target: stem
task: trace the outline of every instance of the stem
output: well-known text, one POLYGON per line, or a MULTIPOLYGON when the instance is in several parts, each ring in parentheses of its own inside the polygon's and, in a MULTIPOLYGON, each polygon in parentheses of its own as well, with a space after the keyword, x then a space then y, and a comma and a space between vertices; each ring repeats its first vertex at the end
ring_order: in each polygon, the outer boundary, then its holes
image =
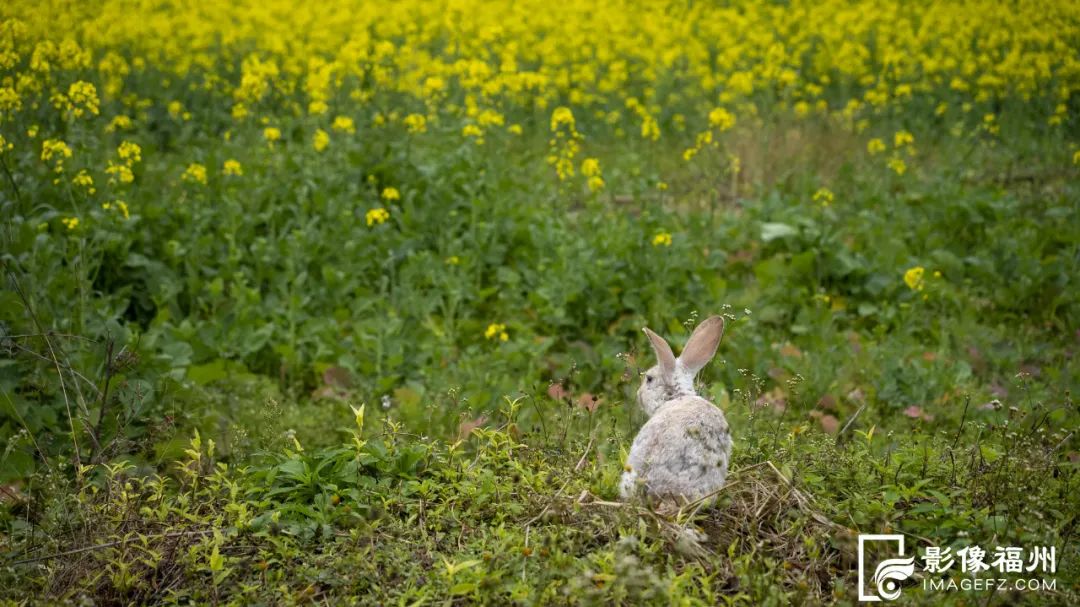
POLYGON ((2 155, 0 155, 0 167, 2 167, 14 192, 17 203, 21 205, 22 201, 21 197, 21 193, 12 173, 4 160, 2 155))
POLYGON ((970 404, 971 398, 970 393, 966 399, 961 422, 953 441, 952 447, 955 448, 955 447, 964 427, 966 420, 967 411, 970 404))
POLYGON ((41 334, 49 350, 52 362, 57 372, 68 418, 72 441, 74 446, 74 456, 76 465, 81 467, 81 455, 69 397, 61 366, 54 349, 48 333, 44 328, 33 309, 30 299, 23 289, 16 275, 10 268, 6 268, 15 291, 20 298, 37 331, 41 334))
POLYGON ((103 429, 103 425, 108 409, 108 402, 109 386, 115 370, 113 354, 114 343, 111 339, 107 342, 106 349, 106 355, 105 378, 99 408, 99 417, 96 425, 93 431, 95 445, 95 449, 91 454, 91 462, 94 462, 98 456, 103 455, 104 450, 101 446, 101 438, 103 429))
MULTIPOLYGON (((107 548, 127 543, 133 541, 137 541, 137 538, 130 538, 119 540, 85 547, 58 553, 11 562, 11 566, 36 562, 107 548)), ((199 535, 207 535, 214 531, 210 529, 205 530, 174 532, 144 536, 140 539, 151 539, 172 538, 199 535)))

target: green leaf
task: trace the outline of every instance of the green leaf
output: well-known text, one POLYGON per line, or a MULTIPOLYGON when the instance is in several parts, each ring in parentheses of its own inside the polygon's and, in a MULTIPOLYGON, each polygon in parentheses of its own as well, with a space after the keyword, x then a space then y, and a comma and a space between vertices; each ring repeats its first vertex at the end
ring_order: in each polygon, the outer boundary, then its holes
POLYGON ((449 593, 454 596, 458 596, 473 593, 477 588, 477 584, 473 582, 462 582, 454 585, 449 589, 449 593))
POLYGON ((8 453, 0 462, 0 482, 8 482, 27 477, 33 474, 36 466, 34 457, 29 454, 17 449, 8 453))
POLYGON ((788 224, 776 222, 768 222, 761 225, 761 237, 763 241, 767 243, 777 239, 793 236, 798 234, 798 229, 788 224))

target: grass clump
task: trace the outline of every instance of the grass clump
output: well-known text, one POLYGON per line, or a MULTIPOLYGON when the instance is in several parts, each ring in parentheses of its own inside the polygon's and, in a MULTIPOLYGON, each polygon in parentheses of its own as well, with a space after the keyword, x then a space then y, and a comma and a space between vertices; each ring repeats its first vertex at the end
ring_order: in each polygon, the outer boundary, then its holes
MULTIPOLYGON (((831 437, 819 431, 751 434, 740 442, 733 473, 717 507, 658 515, 645 504, 615 502, 613 492, 620 469, 593 440, 548 440, 521 432, 517 419, 520 401, 503 408, 503 419, 452 443, 411 439, 393 423, 365 432, 362 408, 350 442, 332 448, 306 449, 297 441, 266 452, 244 467, 219 461, 213 441, 193 437, 184 457, 159 474, 140 474, 131 463, 89 467, 57 490, 68 498, 54 501, 43 517, 13 536, 13 561, 4 569, 9 599, 26 591, 63 600, 90 600, 105 604, 197 602, 299 604, 314 602, 377 604, 424 601, 626 604, 777 604, 844 600, 856 583, 853 568, 858 528, 900 532, 929 543, 1065 544, 1073 532, 1076 473, 1053 455, 1063 436, 1026 420, 1015 430, 975 421, 959 432, 889 437, 885 453, 875 453, 871 431, 831 437), (1013 448, 987 462, 989 435, 1009 435, 1013 448), (1031 508, 1047 502, 1061 505, 1053 511, 1031 508)), ((1076 563, 1062 561, 1056 591, 1039 600, 1065 604, 1076 597, 1076 563)), ((1023 600, 1016 591, 1002 600, 1023 600)))

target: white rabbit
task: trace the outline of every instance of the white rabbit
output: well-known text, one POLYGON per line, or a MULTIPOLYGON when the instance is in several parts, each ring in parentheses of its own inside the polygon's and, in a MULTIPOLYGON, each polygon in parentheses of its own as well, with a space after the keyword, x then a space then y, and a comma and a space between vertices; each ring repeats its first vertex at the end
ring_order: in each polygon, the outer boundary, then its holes
POLYGON ((643 494, 664 503, 687 503, 715 493, 725 484, 732 443, 728 424, 720 409, 696 393, 693 384, 694 377, 714 356, 723 334, 724 322, 722 317, 712 316, 701 323, 692 334, 680 357, 676 358, 667 342, 648 328, 644 328, 658 359, 658 364, 646 372, 637 393, 639 404, 650 418, 639 431, 632 444, 620 485, 620 494, 624 499, 643 494))

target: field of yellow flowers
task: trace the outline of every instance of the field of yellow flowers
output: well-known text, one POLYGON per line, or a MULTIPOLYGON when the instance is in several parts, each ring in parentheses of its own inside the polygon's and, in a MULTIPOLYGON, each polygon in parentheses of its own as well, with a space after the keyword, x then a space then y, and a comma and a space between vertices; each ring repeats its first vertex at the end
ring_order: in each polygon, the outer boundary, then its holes
POLYGON ((543 2, 290 0, 75 2, 10 0, 0 10, 0 602, 108 604, 852 604, 857 600, 856 534, 902 532, 917 546, 1057 546, 1056 584, 1036 591, 928 592, 922 570, 903 590, 908 603, 1072 603, 1079 601, 1080 410, 1071 397, 1080 384, 1080 3, 1046 1, 543 2), (698 321, 715 312, 729 320, 720 355, 700 377, 701 391, 724 410, 736 437, 732 480, 717 507, 670 517, 615 500, 625 453, 644 416, 633 403, 640 372, 653 363, 640 327, 648 325, 680 344, 698 321), (686 526, 697 526, 709 539, 688 544, 686 526))

